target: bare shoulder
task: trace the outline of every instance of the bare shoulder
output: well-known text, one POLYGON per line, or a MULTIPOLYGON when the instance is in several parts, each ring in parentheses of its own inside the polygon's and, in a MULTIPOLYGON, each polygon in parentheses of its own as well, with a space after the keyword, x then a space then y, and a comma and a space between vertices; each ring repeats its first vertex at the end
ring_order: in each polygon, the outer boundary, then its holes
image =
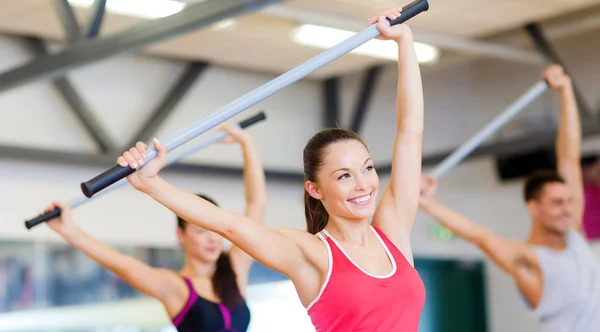
POLYGON ((305 307, 315 299, 319 292, 326 278, 329 266, 329 258, 327 246, 318 236, 296 229, 276 229, 275 231, 297 246, 303 254, 304 260, 300 264, 296 265, 292 275, 288 276, 292 279, 301 302, 305 307))
POLYGON ((306 260, 320 271, 326 271, 328 266, 328 251, 326 246, 322 240, 318 236, 299 229, 287 228, 283 228, 274 230, 289 241, 293 242, 302 252, 306 260))

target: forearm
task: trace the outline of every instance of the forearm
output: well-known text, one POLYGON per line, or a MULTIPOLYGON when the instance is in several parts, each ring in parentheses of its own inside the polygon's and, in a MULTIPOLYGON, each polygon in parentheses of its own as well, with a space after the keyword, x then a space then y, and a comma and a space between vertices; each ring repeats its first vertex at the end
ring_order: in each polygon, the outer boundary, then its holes
POLYGON ((91 236, 79 228, 75 228, 70 234, 63 236, 67 242, 106 269, 111 271, 119 276, 119 277, 124 278, 128 267, 131 266, 134 259, 120 252, 91 236))
POLYGON ((485 235, 486 229, 472 222, 469 218, 443 205, 436 200, 432 200, 426 204, 421 204, 421 209, 439 223, 447 228, 459 237, 476 245, 481 246, 481 241, 485 235))
POLYGON ((556 145, 558 162, 570 162, 579 163, 580 161, 581 149, 581 125, 575 97, 572 85, 567 83, 560 92, 561 104, 561 112, 556 145))
POLYGON ((175 214, 188 222, 217 233, 223 234, 228 230, 232 223, 233 213, 217 207, 192 193, 178 189, 161 178, 157 177, 148 181, 140 190, 170 210, 175 214))
POLYGON ((266 204, 266 182, 264 170, 260 161, 258 152, 251 138, 248 138, 241 143, 244 161, 244 181, 246 202, 247 206, 251 206, 262 210, 266 204))
POLYGON ((402 39, 398 41, 398 80, 397 103, 397 128, 400 133, 407 130, 420 133, 423 129, 423 121, 424 106, 422 84, 420 69, 415 50, 412 34, 409 30, 402 39))

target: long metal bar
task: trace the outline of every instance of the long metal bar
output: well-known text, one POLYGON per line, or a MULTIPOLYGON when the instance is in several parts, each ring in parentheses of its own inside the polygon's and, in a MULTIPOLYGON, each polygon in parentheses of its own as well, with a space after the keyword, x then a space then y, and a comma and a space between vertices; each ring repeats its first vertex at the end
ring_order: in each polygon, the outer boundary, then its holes
POLYGON ((439 178, 465 158, 470 153, 493 134, 523 110, 533 101, 546 91, 549 85, 544 81, 540 81, 534 85, 490 122, 464 143, 459 146, 454 152, 443 160, 430 174, 435 178, 439 178))
POLYGON ((172 112, 189 91, 192 86, 196 82, 208 65, 207 63, 203 63, 193 62, 186 68, 181 76, 171 88, 155 110, 148 118, 127 146, 128 147, 133 146, 139 141, 148 141, 157 130, 159 127, 172 112))
MULTIPOLYGON (((176 154, 168 156, 167 162, 165 164, 165 168, 170 166, 178 162, 192 154, 222 140, 228 136, 228 132, 221 131, 209 137, 209 138, 192 145, 182 150, 178 150, 176 154)), ((30 229, 61 214, 61 209, 56 209, 45 213, 25 222, 25 226, 30 229)), ((238 128, 245 128, 263 120, 266 118, 264 112, 262 112, 250 118, 237 125, 238 128)), ((89 201, 94 198, 88 198, 84 196, 79 196, 68 203, 69 207, 75 208, 89 201)), ((99 197, 115 189, 125 186, 129 182, 125 179, 122 179, 107 190, 94 197, 99 197)))
MULTIPOLYGON (((233 101, 213 113, 181 130, 176 134, 166 139, 164 143, 167 151, 171 151, 186 142, 220 124, 297 81, 381 34, 375 24, 283 74, 263 85, 233 101)), ((82 191, 86 196, 90 197, 115 182, 136 171, 130 167, 122 167, 117 165, 92 179, 81 184, 82 191)), ((390 25, 401 24, 429 8, 428 0, 417 0, 402 9, 402 15, 395 20, 387 21, 390 25)), ((142 165, 155 158, 157 154, 153 146, 146 153, 146 157, 142 165)))
MULTIPOLYGON (((566 73, 569 73, 568 69, 550 44, 543 32, 539 24, 535 23, 530 23, 525 26, 525 29, 530 36, 539 52, 548 59, 548 61, 558 64, 563 67, 566 73)), ((573 87, 578 109, 581 117, 584 119, 591 119, 595 116, 585 101, 575 81, 574 77, 571 77, 573 87)))

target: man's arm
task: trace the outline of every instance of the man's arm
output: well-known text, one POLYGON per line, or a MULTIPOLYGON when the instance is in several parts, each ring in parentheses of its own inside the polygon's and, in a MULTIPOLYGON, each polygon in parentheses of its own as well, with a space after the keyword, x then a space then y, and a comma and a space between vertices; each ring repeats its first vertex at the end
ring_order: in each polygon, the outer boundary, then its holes
POLYGON ((500 268, 514 278, 524 296, 532 306, 536 306, 542 292, 541 275, 535 255, 531 249, 525 244, 503 238, 492 231, 475 223, 467 217, 445 206, 437 201, 434 196, 436 185, 435 179, 429 176, 423 176, 421 183, 421 193, 420 208, 427 214, 439 223, 447 228, 459 237, 477 246, 500 268))
POLYGON ((568 75, 566 75, 560 66, 553 65, 547 68, 542 75, 552 89, 556 90, 560 94, 561 104, 560 121, 556 141, 557 170, 560 175, 565 181, 571 193, 572 197, 573 216, 570 228, 574 230, 580 231, 583 217, 584 205, 583 182, 581 167, 581 125, 572 83, 568 75))

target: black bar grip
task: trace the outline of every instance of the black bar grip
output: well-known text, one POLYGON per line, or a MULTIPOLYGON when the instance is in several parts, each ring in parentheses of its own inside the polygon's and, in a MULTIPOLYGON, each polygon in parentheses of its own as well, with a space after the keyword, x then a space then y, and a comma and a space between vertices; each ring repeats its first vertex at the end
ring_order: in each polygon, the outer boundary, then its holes
POLYGON ((402 9, 400 17, 394 20, 388 20, 391 26, 403 23, 408 20, 414 17, 420 13, 429 10, 429 4, 427 0, 416 0, 404 7, 402 9))
POLYGON ((266 119, 266 117, 265 113, 261 111, 261 112, 254 116, 240 122, 239 123, 240 128, 243 129, 252 125, 258 122, 266 119))
POLYGON ((30 229, 42 223, 52 219, 59 216, 61 214, 62 210, 60 208, 56 208, 48 212, 42 214, 32 219, 25 221, 25 225, 27 229, 30 229))
POLYGON ((81 189, 83 193, 86 197, 91 198, 95 194, 111 185, 115 183, 136 171, 137 170, 128 166, 124 167, 117 165, 112 168, 104 172, 90 180, 85 182, 81 183, 81 189))

